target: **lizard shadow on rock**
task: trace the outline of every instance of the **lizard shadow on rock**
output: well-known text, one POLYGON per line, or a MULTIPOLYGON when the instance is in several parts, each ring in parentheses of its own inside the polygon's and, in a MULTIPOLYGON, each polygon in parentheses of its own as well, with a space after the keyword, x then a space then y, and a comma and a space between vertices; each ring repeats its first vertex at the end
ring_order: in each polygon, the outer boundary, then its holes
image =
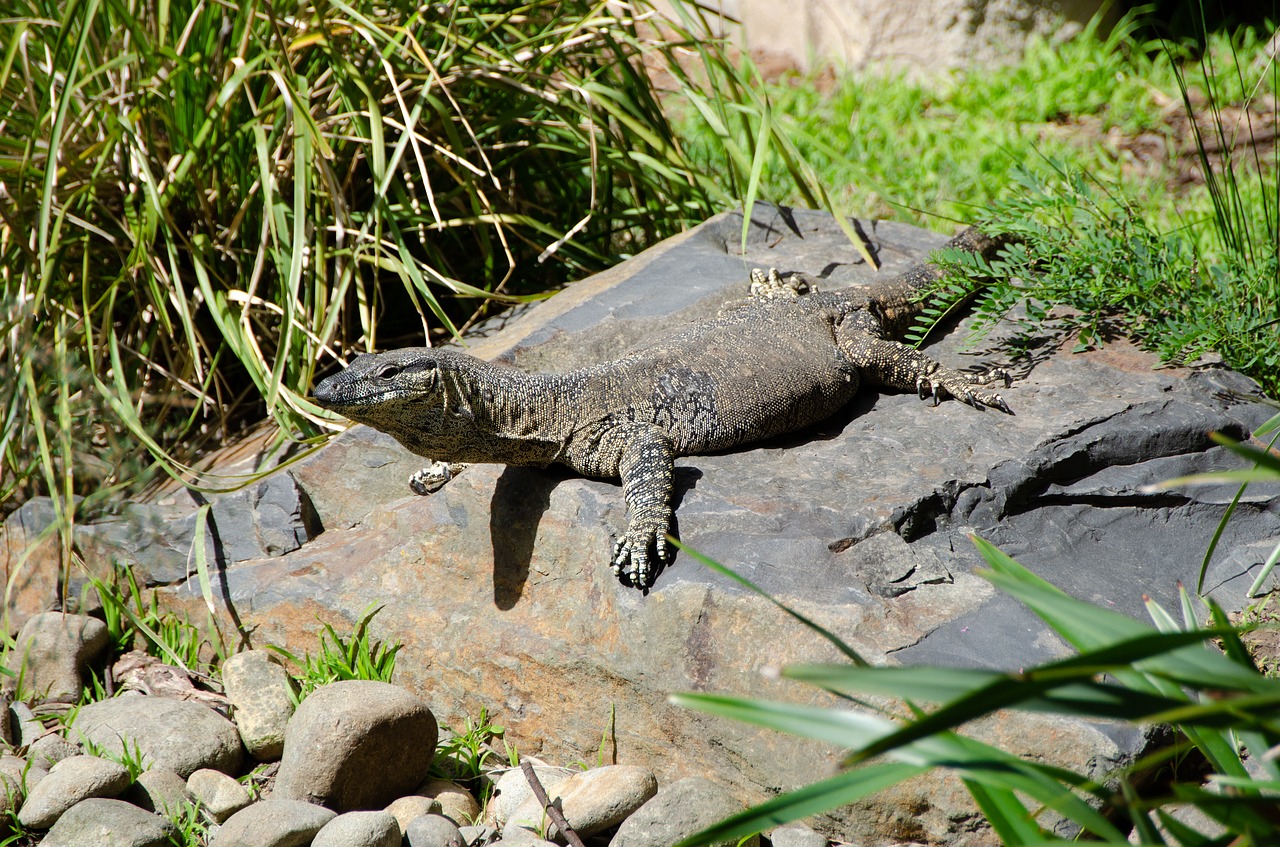
MULTIPOLYGON (((538 526, 549 506, 551 493, 561 481, 578 477, 571 471, 556 465, 545 469, 507 465, 498 478, 491 501, 490 514, 490 531, 493 554, 493 591, 495 606, 504 611, 513 608, 521 597, 528 578, 538 526)), ((703 474, 700 469, 688 467, 677 467, 674 474, 673 507, 678 510, 685 493, 694 487, 703 474)), ((679 538, 678 519, 672 523, 672 536, 679 538)), ((602 567, 606 566, 607 548, 600 551, 602 567)))

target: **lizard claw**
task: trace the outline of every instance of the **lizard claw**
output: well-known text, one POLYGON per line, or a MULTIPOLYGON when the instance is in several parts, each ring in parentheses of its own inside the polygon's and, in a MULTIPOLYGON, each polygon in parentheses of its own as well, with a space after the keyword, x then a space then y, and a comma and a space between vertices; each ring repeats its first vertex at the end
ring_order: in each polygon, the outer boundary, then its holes
POLYGON ((664 533, 636 533, 629 529, 627 533, 616 539, 611 557, 611 570, 624 583, 645 591, 652 586, 657 574, 670 559, 670 549, 664 533))
POLYGON ((424 496, 436 492, 468 466, 464 463, 451 463, 440 461, 435 461, 430 465, 419 470, 409 477, 409 486, 416 494, 424 496))

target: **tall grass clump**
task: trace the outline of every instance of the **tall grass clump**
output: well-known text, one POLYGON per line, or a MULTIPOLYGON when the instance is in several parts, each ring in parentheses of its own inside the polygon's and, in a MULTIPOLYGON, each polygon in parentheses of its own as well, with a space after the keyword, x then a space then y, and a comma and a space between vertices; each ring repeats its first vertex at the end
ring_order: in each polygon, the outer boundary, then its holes
POLYGON ((765 111, 692 5, 660 27, 647 0, 611 4, 586 0, 423 4, 320 0, 290 4, 115 0, 16 0, 0 25, 0 515, 40 492, 53 495, 60 524, 160 471, 192 485, 191 457, 265 417, 278 426, 277 444, 314 437, 330 422, 305 396, 314 376, 354 350, 439 339, 465 326, 486 302, 536 296, 754 195, 760 183, 755 148, 781 142, 765 111), (695 101, 725 146, 731 165, 711 175, 693 166, 662 112, 662 97, 695 101))

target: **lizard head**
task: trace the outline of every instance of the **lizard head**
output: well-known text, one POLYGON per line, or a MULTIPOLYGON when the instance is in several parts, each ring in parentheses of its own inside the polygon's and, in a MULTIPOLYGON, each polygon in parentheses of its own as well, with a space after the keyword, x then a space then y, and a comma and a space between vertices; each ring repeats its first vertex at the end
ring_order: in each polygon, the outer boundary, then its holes
POLYGON ((321 407, 394 435, 402 427, 415 425, 420 428, 431 418, 442 413, 447 402, 442 372, 456 369, 456 359, 469 358, 465 354, 428 348, 404 348, 377 354, 363 354, 355 358, 346 369, 323 380, 314 388, 313 399, 321 407))

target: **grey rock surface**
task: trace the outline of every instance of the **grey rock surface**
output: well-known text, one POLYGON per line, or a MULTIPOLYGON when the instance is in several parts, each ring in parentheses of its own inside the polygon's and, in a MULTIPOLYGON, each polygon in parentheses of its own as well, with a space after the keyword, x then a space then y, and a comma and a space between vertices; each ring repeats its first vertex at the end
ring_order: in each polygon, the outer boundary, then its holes
MULTIPOLYGON (((204 542, 208 561, 226 564, 282 555, 298 549, 321 530, 309 501, 290 475, 282 472, 238 491, 212 497, 204 542)), ((104 561, 114 558, 131 562, 140 586, 168 584, 185 578, 189 572, 189 552, 195 540, 196 522, 192 497, 183 492, 170 499, 178 502, 125 504, 116 515, 98 522, 77 525, 75 539, 88 557, 104 561)))
POLYGON ((88 663, 99 657, 108 645, 109 635, 105 624, 95 618, 58 612, 47 612, 29 618, 18 633, 13 656, 25 666, 24 685, 39 696, 53 698, 78 697, 84 685, 82 675, 88 663))
POLYGON ((341 811, 378 808, 422 783, 433 758, 438 734, 437 722, 424 700, 393 684, 364 680, 346 680, 319 687, 303 700, 290 720, 286 732, 284 751, 273 796, 316 803, 341 811))
POLYGON ((142 754, 144 764, 169 768, 185 778, 197 769, 210 768, 227 773, 235 773, 243 759, 243 750, 235 725, 209 707, 192 701, 125 693, 120 696, 88 704, 79 711, 69 733, 70 738, 83 738, 114 754, 123 753, 126 743, 130 752, 136 748, 142 754))
POLYGON ((31 788, 18 814, 19 821, 26 827, 36 829, 48 829, 70 808, 83 800, 91 798, 115 798, 127 788, 130 780, 128 771, 118 763, 92 756, 75 756, 57 763, 43 780, 31 788))
POLYGON ((464 847, 465 842, 457 825, 450 819, 440 815, 428 814, 415 817, 404 831, 405 841, 409 847, 464 847))
POLYGON ((152 767, 140 774, 121 798, 145 810, 169 817, 178 812, 188 803, 194 802, 194 798, 187 787, 187 781, 170 769, 162 767, 152 767))
POLYGON ((171 847, 171 837, 178 831, 170 821, 121 800, 109 799, 86 799, 74 805, 63 814, 41 842, 42 847, 154 847, 171 847))
POLYGON ((220 826, 209 842, 209 847, 302 847, 309 844, 326 824, 337 816, 335 812, 303 801, 272 798, 252 804, 236 813, 220 826))
MULTIPOLYGON (((744 806, 722 787, 709 779, 697 775, 660 786, 654 796, 622 822, 609 847, 667 847, 728 817, 744 810, 744 806)), ((716 843, 716 847, 733 847, 739 843, 738 838, 716 843)), ((758 847, 759 836, 753 836, 743 843, 743 847, 758 847)))
POLYGON ((346 812, 330 820, 317 834, 310 847, 399 847, 402 842, 402 834, 396 819, 385 811, 346 812))
MULTIPOLYGON (((982 563, 968 537, 980 534, 1068 592, 1145 620, 1143 594, 1176 609, 1178 581, 1194 585, 1206 546, 1235 489, 1227 486, 1153 492, 1145 486, 1187 472, 1237 466, 1233 458, 1206 438, 1211 429, 1242 436, 1270 415, 1249 380, 1219 368, 1157 368, 1155 358, 1122 342, 1076 355, 1062 339, 1047 338, 1004 394, 1017 416, 983 413, 950 401, 935 408, 911 395, 864 392, 844 412, 810 431, 734 452, 681 459, 677 467, 679 529, 683 543, 732 567, 841 637, 873 662, 1019 668, 1067 651, 1037 619, 972 573, 982 563)), ((619 586, 606 565, 612 534, 624 524, 620 486, 549 470, 473 466, 429 498, 410 495, 405 480, 422 465, 387 437, 358 426, 285 471, 311 503, 325 531, 294 551, 216 567, 214 591, 258 641, 302 651, 313 645, 317 614, 340 630, 377 602, 377 633, 402 641, 397 681, 429 696, 442 721, 455 726, 482 705, 508 725, 507 740, 556 762, 596 761, 602 735, 612 737, 617 760, 647 765, 663 780, 692 773, 713 775, 750 803, 834 772, 841 752, 675 708, 666 699, 672 691, 696 690, 834 705, 814 690, 758 673, 766 665, 839 660, 834 650, 765 601, 681 554, 647 597, 619 586)), ((616 356, 630 344, 715 311, 743 292, 751 267, 809 272, 824 289, 876 282, 838 227, 824 213, 756 207, 740 250, 741 216, 728 213, 565 291, 468 344, 469 353, 531 369, 559 370, 616 356)), ((814 824, 847 840, 982 844, 991 834, 972 831, 963 788, 932 776, 814 824)), ((1001 713, 973 728, 982 740, 1100 777, 1142 750, 1146 737, 1128 728, 1001 713)), ((1235 609, 1280 533, 1279 491, 1251 486, 1210 564, 1207 583, 1218 600, 1235 609)), ((858 221, 888 275, 918 261, 946 237, 903 225, 858 221)), ((967 322, 934 337, 928 352, 950 364, 1011 364, 1000 328, 974 352, 965 346, 967 322)), ((168 603, 205 615, 194 578, 164 592, 168 603)))
POLYGON ((186 787, 191 796, 198 801, 203 811, 216 822, 221 823, 225 821, 233 814, 249 805, 252 799, 247 789, 233 777, 216 770, 202 768, 193 772, 186 781, 186 787))
POLYGON ((829 843, 828 839, 809 827, 799 824, 790 824, 774 829, 769 835, 771 847, 828 847, 829 843))
POLYGON ((279 759, 283 750, 285 729, 294 709, 293 685, 289 676, 272 653, 264 650, 246 650, 229 657, 222 665, 222 680, 226 697, 231 701, 234 711, 234 720, 245 748, 257 761, 273 761, 279 759))
POLYGON ((80 748, 58 735, 54 734, 44 734, 37 738, 28 745, 27 758, 37 765, 46 769, 50 768, 59 761, 80 754, 80 748))
MULTIPOLYGON (((577 773, 547 790, 548 800, 558 805, 568 825, 583 838, 590 837, 622 822, 657 793, 657 779, 648 769, 633 765, 614 765, 601 767, 577 773)), ((520 836, 519 829, 531 831, 555 840, 560 837, 559 829, 548 818, 537 797, 529 797, 513 812, 503 829, 503 839, 520 836)))

